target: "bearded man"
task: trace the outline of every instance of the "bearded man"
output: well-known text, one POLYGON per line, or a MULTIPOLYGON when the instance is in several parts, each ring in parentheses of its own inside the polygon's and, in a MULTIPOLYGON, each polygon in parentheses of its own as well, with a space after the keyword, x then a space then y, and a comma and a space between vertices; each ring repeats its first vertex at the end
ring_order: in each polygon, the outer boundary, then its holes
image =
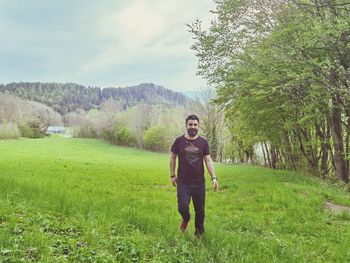
POLYGON ((180 225, 180 231, 185 232, 188 226, 190 219, 189 205, 192 198, 192 200, 195 212, 195 236, 200 237, 204 232, 205 204, 205 182, 203 161, 204 161, 213 183, 214 191, 218 191, 218 181, 215 175, 213 162, 210 156, 208 141, 204 138, 198 135, 199 125, 199 118, 195 115, 191 115, 186 118, 186 125, 187 133, 177 138, 173 144, 171 149, 170 166, 170 173, 171 183, 178 188, 177 189, 178 211, 182 217, 182 221, 180 225), (177 177, 175 174, 176 159, 178 157, 178 163, 177 177))

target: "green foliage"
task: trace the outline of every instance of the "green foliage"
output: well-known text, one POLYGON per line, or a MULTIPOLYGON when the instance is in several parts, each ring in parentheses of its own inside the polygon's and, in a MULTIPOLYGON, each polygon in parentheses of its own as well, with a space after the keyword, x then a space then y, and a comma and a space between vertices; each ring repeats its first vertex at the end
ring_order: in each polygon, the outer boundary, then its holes
MULTIPOLYGON (((75 136, 77 137, 84 138, 98 138, 98 134, 94 127, 91 126, 87 124, 80 126, 76 132, 75 136)), ((105 137, 105 134, 104 135, 105 137)))
POLYGON ((143 103, 127 109, 112 110, 112 104, 106 105, 102 110, 91 110, 87 113, 83 111, 71 113, 65 117, 68 123, 78 125, 74 136, 85 138, 101 138, 113 144, 143 148, 144 146, 144 135, 146 130, 153 126, 157 126, 167 124, 166 132, 161 131, 160 134, 162 142, 150 142, 146 147, 158 151, 168 150, 170 146, 170 141, 184 132, 184 125, 185 113, 188 109, 184 107, 165 107, 161 105, 148 105, 143 103))
POLYGON ((275 159, 280 163, 280 167, 293 167, 297 170, 306 163, 307 170, 317 174, 326 174, 334 168, 339 178, 347 182, 349 176, 344 157, 350 155, 349 109, 350 101, 349 82, 350 54, 349 50, 350 4, 344 0, 330 1, 286 1, 241 1, 230 0, 217 2, 216 17, 208 30, 203 30, 199 21, 189 27, 195 39, 193 47, 199 59, 199 73, 217 87, 219 98, 215 101, 225 108, 227 117, 230 121, 233 137, 244 144, 263 142, 269 142, 275 159), (329 157, 335 152, 335 162, 329 157), (340 175, 337 171, 343 171, 340 175))
POLYGON ((136 144, 136 139, 134 135, 132 134, 131 130, 127 127, 119 127, 115 132, 114 137, 115 143, 119 145, 130 146, 135 146, 136 144))
POLYGON ((36 119, 31 121, 22 123, 18 125, 15 123, 8 123, 4 122, 4 123, 0 125, 0 139, 16 139, 20 137, 35 138, 41 138, 46 136, 47 126, 47 124, 46 124, 39 119, 36 119))
POLYGON ((31 135, 30 139, 31 138, 41 138, 46 136, 46 132, 48 127, 47 123, 39 119, 35 119, 28 122, 28 126, 29 126, 32 132, 33 133, 27 133, 27 135, 31 135))
POLYGON ((11 139, 18 139, 20 135, 20 131, 16 123, 12 123, 4 122, 0 124, 0 140, 11 139))
POLYGON ((106 129, 105 128, 102 132, 102 138, 106 141, 112 143, 116 142, 115 141, 114 132, 106 129))
POLYGON ((73 83, 68 83, 64 84, 60 83, 44 83, 36 82, 34 83, 23 82, 19 83, 10 83, 6 85, 0 85, 0 91, 6 91, 14 95, 27 99, 40 102, 49 106, 58 112, 63 115, 78 109, 83 109, 87 111, 92 109, 99 108, 103 102, 109 99, 115 99, 122 100, 124 108, 130 107, 142 102, 149 104, 160 104, 168 106, 183 105, 187 102, 187 98, 182 93, 174 92, 170 90, 154 84, 142 84, 135 86, 124 88, 106 88, 102 89, 97 87, 87 87, 73 83))
POLYGON ((21 137, 32 138, 34 138, 34 133, 31 127, 28 123, 23 123, 19 125, 19 126, 21 137))
POLYGON ((169 134, 167 128, 165 127, 158 126, 155 126, 151 127, 147 130, 146 131, 143 138, 144 148, 147 149, 160 152, 169 150, 170 148, 171 139, 169 138, 169 134))

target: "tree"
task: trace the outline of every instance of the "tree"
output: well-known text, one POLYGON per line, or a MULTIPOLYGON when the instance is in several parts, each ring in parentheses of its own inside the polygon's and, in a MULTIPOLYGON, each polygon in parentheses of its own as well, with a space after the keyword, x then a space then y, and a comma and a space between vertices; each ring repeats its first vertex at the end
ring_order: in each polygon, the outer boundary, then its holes
POLYGON ((219 98, 217 102, 224 108, 232 124, 234 135, 252 142, 261 142, 266 147, 264 152, 271 167, 299 169, 305 167, 314 174, 327 175, 331 165, 340 179, 347 183, 349 176, 349 131, 350 123, 349 84, 350 76, 349 72, 350 58, 349 44, 350 34, 350 4, 342 0, 332 1, 317 0, 309 1, 238 1, 229 0, 217 2, 216 17, 208 31, 201 30, 201 22, 195 22, 190 28, 196 42, 193 47, 199 58, 199 73, 205 77, 209 83, 216 86, 219 98))
POLYGON ((218 105, 213 102, 216 97, 216 92, 212 89, 208 88, 202 90, 199 97, 197 102, 193 104, 193 112, 196 112, 200 120, 200 127, 208 141, 211 153, 213 160, 218 161, 222 161, 223 158, 224 144, 227 139, 223 136, 223 132, 225 127, 225 120, 224 111, 220 109, 218 105))
POLYGON ((133 110, 132 121, 132 131, 136 136, 136 140, 139 147, 142 148, 143 146, 143 140, 145 131, 151 126, 152 116, 152 105, 140 104, 136 106, 135 106, 133 110))
POLYGON ((114 137, 116 145, 117 144, 127 146, 134 146, 136 143, 136 139, 129 128, 125 127, 119 127, 116 131, 114 137))
POLYGON ((144 148, 147 149, 160 152, 169 150, 170 148, 170 138, 168 134, 167 128, 162 126, 153 126, 145 131, 143 140, 144 148))

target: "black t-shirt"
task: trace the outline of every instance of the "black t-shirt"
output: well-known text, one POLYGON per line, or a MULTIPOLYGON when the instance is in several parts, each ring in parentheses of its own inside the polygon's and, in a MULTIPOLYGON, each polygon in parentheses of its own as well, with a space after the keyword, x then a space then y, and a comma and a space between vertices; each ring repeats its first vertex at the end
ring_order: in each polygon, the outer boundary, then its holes
POLYGON ((179 164, 178 165, 178 180, 184 183, 189 184, 200 184, 205 182, 204 175, 203 157, 209 154, 209 148, 207 140, 202 137, 198 136, 198 139, 192 140, 186 139, 184 135, 177 138, 171 148, 171 150, 173 153, 178 155, 179 164))

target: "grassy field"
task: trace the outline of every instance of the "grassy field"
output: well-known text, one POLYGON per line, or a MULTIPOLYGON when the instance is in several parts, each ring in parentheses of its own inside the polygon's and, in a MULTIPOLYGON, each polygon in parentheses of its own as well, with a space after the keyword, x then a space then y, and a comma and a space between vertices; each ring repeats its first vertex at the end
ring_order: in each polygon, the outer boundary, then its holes
POLYGON ((206 232, 202 240, 193 237, 194 229, 192 220, 188 231, 182 235, 177 231, 180 220, 176 205, 176 189, 169 184, 168 155, 112 146, 98 140, 78 139, 68 139, 55 137, 35 140, 27 139, 0 141, 0 262, 201 262, 350 262, 350 213, 331 213, 325 209, 325 201, 350 206, 350 195, 341 189, 329 186, 323 182, 293 173, 250 166, 220 165, 215 166, 221 188, 220 192, 214 193, 207 179, 206 222, 206 232))

